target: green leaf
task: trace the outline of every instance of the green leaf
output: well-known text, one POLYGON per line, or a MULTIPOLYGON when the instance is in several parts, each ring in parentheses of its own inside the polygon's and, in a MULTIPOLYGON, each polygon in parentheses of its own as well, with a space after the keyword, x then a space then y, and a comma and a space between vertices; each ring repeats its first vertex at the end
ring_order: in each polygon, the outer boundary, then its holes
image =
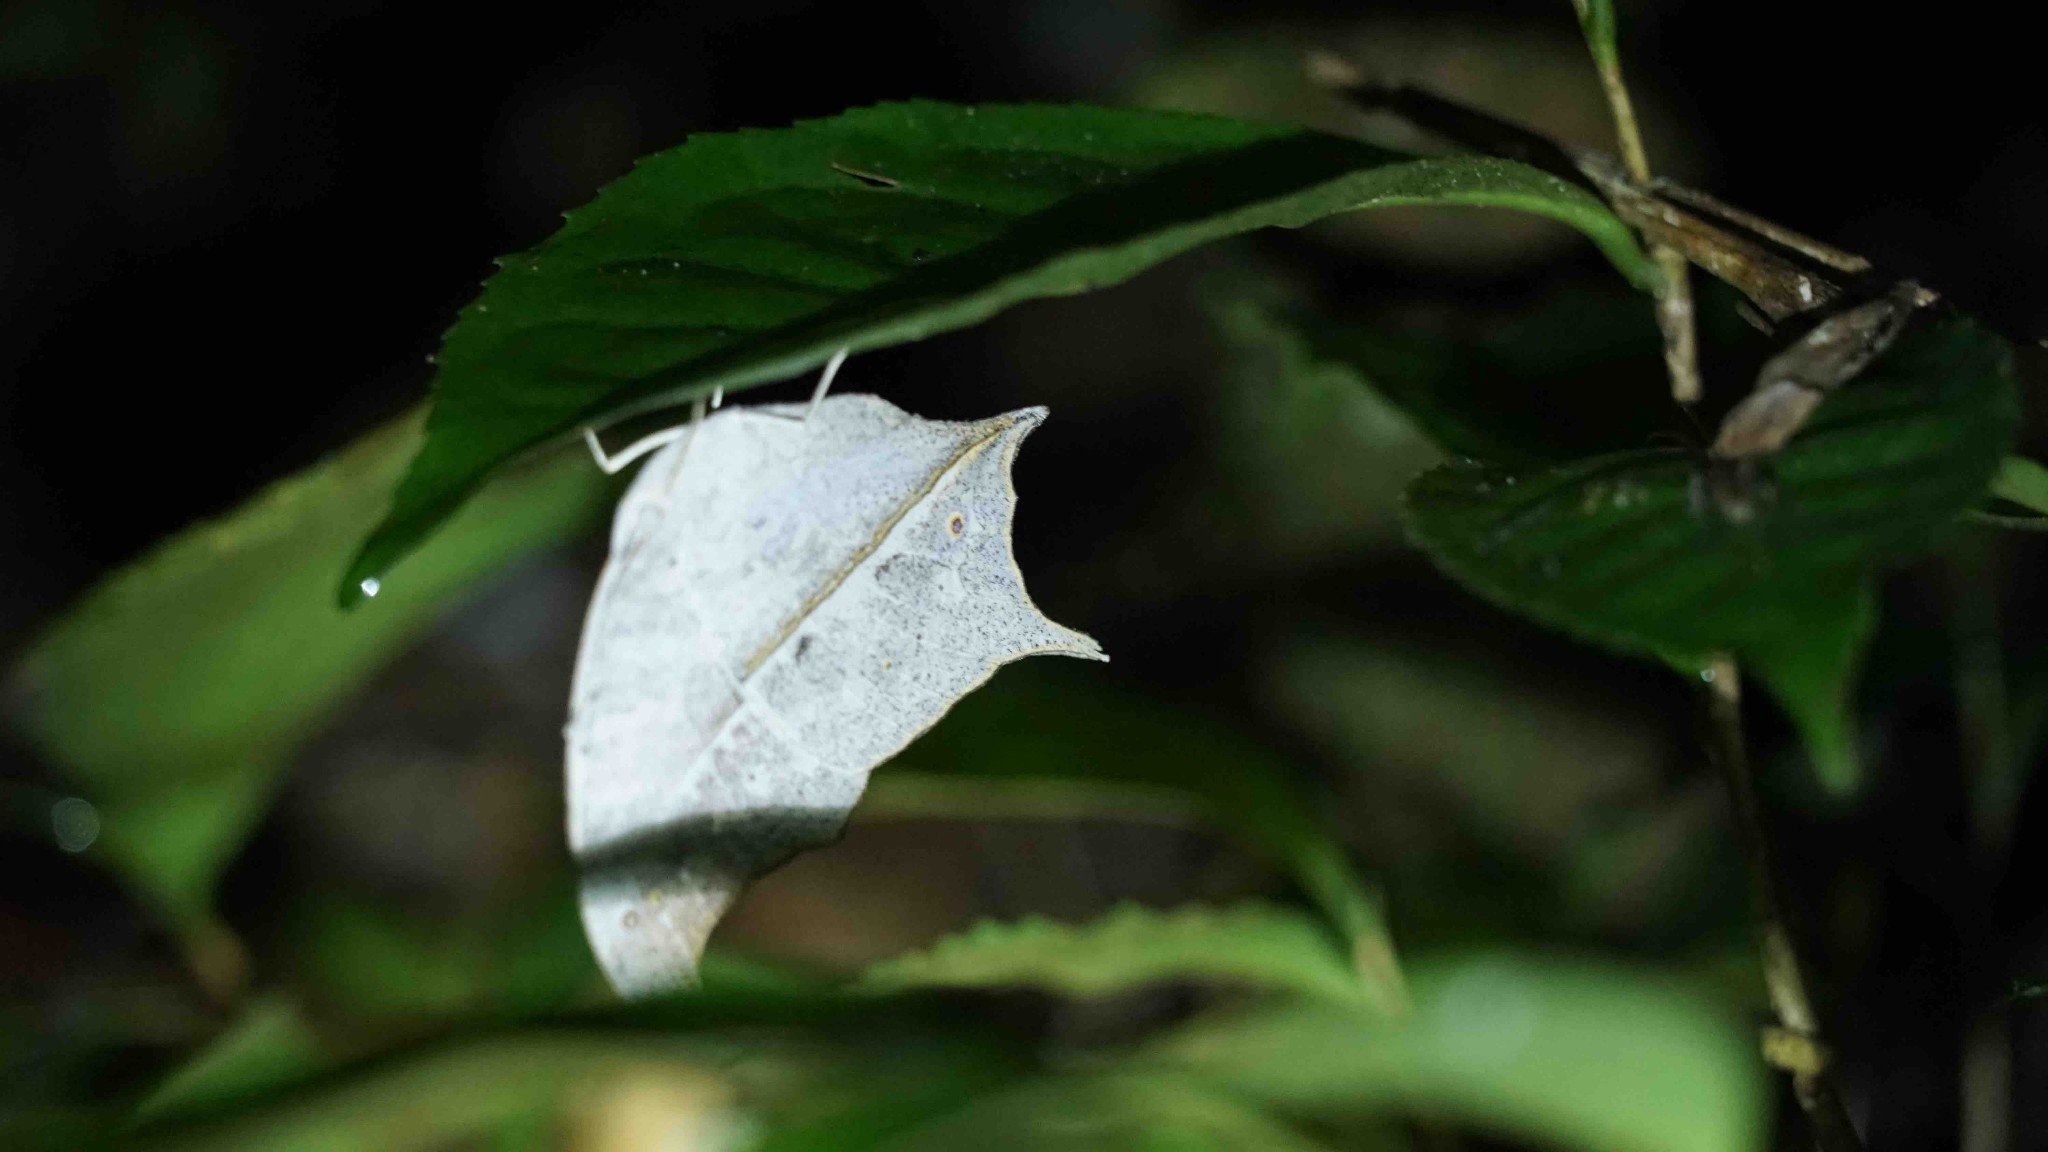
POLYGON ((1274 323, 1293 329, 1306 357, 1330 370, 1345 372, 1395 405, 1447 454, 1513 464, 1561 462, 1597 452, 1645 446, 1659 436, 1679 438, 1691 429, 1658 382, 1663 372, 1662 345, 1647 296, 1569 289, 1552 294, 1526 314, 1496 325, 1464 321, 1448 333, 1397 331, 1326 315, 1301 305, 1275 310, 1274 323))
POLYGON ((2023 457, 2013 456, 2003 460, 1991 479, 1989 490, 1993 497, 2011 502, 2043 516, 2048 516, 2048 467, 2023 457))
POLYGON ((289 912, 295 971, 323 1005, 359 1015, 406 1019, 477 1017, 493 1013, 528 1015, 558 1007, 602 983, 577 913, 573 887, 562 882, 467 915, 419 915, 393 906, 388 896, 339 891, 296 894, 289 912))
POLYGON ((894 1131, 1014 1081, 1031 1068, 1013 1039, 932 1005, 892 998, 861 998, 808 989, 724 988, 718 964, 711 964, 703 990, 684 997, 556 1018, 515 1028, 494 1022, 362 1056, 306 1075, 293 1072, 262 1095, 193 1099, 187 1107, 153 1111, 120 1146, 159 1149, 349 1150, 460 1145, 530 1125, 570 1129, 595 1147, 632 1117, 681 1126, 714 1145, 740 1121, 758 1121, 764 1149, 884 1146, 803 1141, 803 1132, 844 1134, 885 1104, 895 1109, 894 1131))
POLYGON ((1293 128, 1190 115, 1074 106, 957 106, 918 102, 878 106, 783 129, 701 136, 650 159, 603 191, 540 247, 507 259, 445 338, 428 441, 343 583, 344 602, 432 532, 496 469, 527 451, 623 416, 797 375, 845 347, 861 352, 969 325, 1023 300, 1082 292, 1116 283, 1189 248, 1258 227, 1297 227, 1336 213, 1395 204, 1507 207, 1550 216, 1585 231, 1629 276, 1648 283, 1647 265, 1625 226, 1585 191, 1526 166, 1476 156, 1415 160, 1357 142, 1293 128))
POLYGON ((1163 981, 1224 982, 1278 990, 1355 1005, 1366 1001, 1365 989, 1323 928, 1298 913, 1277 907, 1249 904, 1220 909, 1189 905, 1166 913, 1128 904, 1087 925, 1071 926, 1035 916, 1015 923, 986 922, 936 943, 931 948, 873 965, 863 976, 865 986, 889 990, 919 987, 1032 987, 1070 997, 1097 997, 1163 981))
POLYGON ((950 1152, 957 1149, 1082 1152, 1316 1152, 1327 1147, 1253 1107, 1191 1079, 1153 1074, 1110 1073, 1091 1075, 1071 1074, 1047 1077, 981 1098, 964 1108, 916 1128, 888 1146, 905 1152, 950 1152))
POLYGON ((320 1042, 295 1005, 283 998, 271 997, 250 1004, 235 1023, 198 1054, 177 1068, 138 1105, 134 1117, 140 1123, 158 1122, 183 1113, 200 1113, 244 1101, 302 1078, 319 1068, 327 1057, 320 1042))
POLYGON ((1604 964, 1495 953, 1411 963, 1415 1012, 1400 1023, 1331 1005, 1286 1005, 1199 1019, 1158 1042, 1135 1062, 1205 1079, 1242 1097, 1293 1115, 1332 1115, 1391 1112, 1449 1120, 1542 1146, 1612 1152, 1748 1152, 1760 1148, 1766 1116, 1760 1061, 1742 1023, 1683 986, 1604 964))
POLYGON ((1207 310, 1225 351, 1217 382, 1217 426, 1225 431, 1216 444, 1229 486, 1219 494, 1232 518, 1244 526, 1244 537, 1280 561, 1296 561, 1367 544, 1388 542, 1399 533, 1400 492, 1409 478, 1442 458, 1407 415, 1362 383, 1350 368, 1316 355, 1290 323, 1279 284, 1234 273, 1212 277, 1207 310))
POLYGON ((2014 439, 2018 413, 2009 346, 1967 320, 1952 320, 1909 335, 1866 375, 1830 397, 1807 428, 1776 461, 1763 492, 1773 493, 1753 523, 1735 524, 1710 505, 1692 459, 1668 450, 1621 453, 1545 468, 1455 462, 1418 477, 1408 493, 1410 533, 1441 568, 1482 596, 1525 616, 1614 650, 1657 657, 1695 674, 1713 652, 1732 651, 1792 714, 1825 783, 1846 790, 1857 779, 1848 706, 1853 676, 1871 626, 1870 575, 1874 568, 1925 551, 1954 518, 1981 498, 1993 470, 2014 439))
MULTIPOLYGON (((1264 699, 1275 714, 1356 776, 1358 793, 1373 798, 1369 827, 1383 829, 1398 823, 1397 812, 1424 810, 1483 839, 1489 851, 1511 852, 1522 872, 1543 861, 1562 863, 1578 850, 1603 816, 1611 816, 1626 797, 1653 793, 1670 768, 1661 725, 1539 664, 1524 666, 1501 660, 1483 646, 1472 651, 1438 637, 1402 639, 1313 617, 1271 648, 1258 673, 1264 699)), ((1409 850, 1391 865, 1420 865, 1429 853, 1409 850)))
POLYGON ((492 485, 437 540, 402 567, 374 612, 344 616, 333 604, 332 589, 354 544, 382 510, 401 469, 421 441, 420 419, 413 415, 373 432, 326 461, 276 484, 224 517, 189 528, 105 581, 41 637, 12 675, 7 688, 10 717, 101 811, 101 849, 179 922, 194 926, 206 918, 214 881, 266 804, 277 779, 301 743, 388 658, 468 588, 517 557, 564 538, 597 515, 610 486, 583 455, 567 453, 533 461, 492 485))
POLYGON ((1332 921, 1350 949, 1352 965, 1376 1003, 1390 1011, 1402 1001, 1400 974, 1376 893, 1357 875, 1324 810, 1309 798, 1304 771, 1263 745, 1204 715, 1166 706, 1106 684, 1099 671, 1082 677, 1042 661, 1005 667, 990 684, 959 702, 945 720, 894 759, 878 781, 900 770, 986 781, 1092 780, 1121 783, 1191 799, 1208 822, 1256 848, 1285 869, 1332 921))
POLYGON ((703 1097, 707 1111, 725 1105, 708 1070, 704 1041, 694 1037, 587 1035, 534 1032, 443 1045, 421 1052, 343 1069, 224 1111, 153 1119, 121 1146, 163 1150, 243 1148, 280 1152, 351 1152, 396 1147, 442 1147, 491 1133, 523 1119, 559 1115, 580 1097, 587 1099, 617 1085, 657 1078, 703 1097))
MULTIPOLYGON (((745 1145, 752 1152, 857 1152, 900 1148, 905 1134, 930 1121, 971 1105, 977 1099, 1002 1092, 1035 1070, 1032 1063, 1005 1049, 993 1030, 984 1028, 981 1034, 943 1045, 927 1038, 923 1050, 901 1038, 877 1046, 871 1036, 851 1031, 823 1062, 812 1052, 760 1070, 767 1084, 748 1095, 758 1107, 756 1138, 745 1145)), ((884 999, 873 1006, 897 1029, 909 1009, 904 1000, 884 999)), ((947 1018, 965 1021, 956 1010, 947 1018)))

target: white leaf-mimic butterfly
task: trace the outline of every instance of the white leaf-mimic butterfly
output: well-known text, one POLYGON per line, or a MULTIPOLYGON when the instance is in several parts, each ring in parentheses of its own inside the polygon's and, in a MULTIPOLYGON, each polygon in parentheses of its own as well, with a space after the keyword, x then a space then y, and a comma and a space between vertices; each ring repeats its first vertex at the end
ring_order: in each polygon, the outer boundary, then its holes
POLYGON ((1004 663, 1041 652, 1106 660, 1093 639, 1049 621, 1029 599, 1012 553, 1012 465, 1019 443, 1046 415, 1036 407, 969 424, 921 420, 874 396, 844 395, 803 405, 726 409, 689 425, 652 456, 619 505, 607 563, 582 634, 566 738, 569 839, 583 870, 582 913, 593 948, 615 988, 629 997, 690 985, 708 933, 747 881, 799 851, 835 839, 874 767, 901 749, 1004 663))

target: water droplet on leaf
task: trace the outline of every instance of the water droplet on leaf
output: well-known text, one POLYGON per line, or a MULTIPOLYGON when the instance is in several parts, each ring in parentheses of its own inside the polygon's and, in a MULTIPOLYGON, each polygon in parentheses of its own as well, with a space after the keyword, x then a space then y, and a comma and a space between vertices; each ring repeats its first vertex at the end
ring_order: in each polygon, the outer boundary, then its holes
POLYGON ((59 847, 67 853, 79 853, 89 849, 97 839, 101 829, 101 821, 96 809, 90 802, 78 797, 67 797, 56 802, 51 809, 52 833, 59 847))

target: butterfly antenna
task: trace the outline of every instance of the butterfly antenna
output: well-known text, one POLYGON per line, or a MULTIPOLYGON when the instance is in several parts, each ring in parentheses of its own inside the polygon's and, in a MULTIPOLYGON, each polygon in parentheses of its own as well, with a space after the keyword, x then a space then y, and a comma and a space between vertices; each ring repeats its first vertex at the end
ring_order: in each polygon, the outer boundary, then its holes
POLYGON ((803 419, 807 422, 816 412, 826 396, 838 372, 850 353, 850 348, 842 347, 833 355, 824 368, 803 419))

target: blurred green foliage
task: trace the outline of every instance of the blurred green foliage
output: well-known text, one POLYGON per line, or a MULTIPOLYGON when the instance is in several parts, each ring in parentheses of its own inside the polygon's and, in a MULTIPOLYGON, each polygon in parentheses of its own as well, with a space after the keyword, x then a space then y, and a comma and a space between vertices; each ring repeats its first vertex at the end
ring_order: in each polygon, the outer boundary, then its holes
POLYGON ((1198 1021, 1155 1042, 1144 1059, 1209 1079, 1288 1114, 1352 1114, 1395 1105, 1556 1146, 1616 1150, 1654 1148, 1696 1152, 1757 1147, 1760 1074, 1734 1021, 1683 986, 1596 964, 1512 954, 1481 954, 1411 962, 1416 1007, 1411 1017, 1393 1024, 1326 1006, 1296 1004, 1261 1007, 1198 1021))
POLYGON ((1282 865, 1325 914, 1344 940, 1369 994, 1384 1005, 1398 999, 1398 974, 1391 970, 1390 943, 1376 897, 1350 864, 1331 823, 1304 791, 1310 786, 1301 771, 1262 745, 1201 716, 1123 693, 1068 668, 1027 665, 1006 671, 1002 691, 983 691, 962 702, 947 719, 890 763, 889 773, 903 768, 977 779, 1032 780, 1072 777, 1143 785, 1185 798, 1205 817, 1282 865))
POLYGON ((560 454, 511 471, 400 572, 372 610, 350 618, 312 590, 331 585, 348 561, 349 538, 375 521, 421 438, 421 413, 374 431, 325 462, 273 486, 233 513, 180 534, 104 583, 38 640, 6 684, 10 711, 17 724, 100 811, 103 829, 98 848, 190 931, 201 932, 211 915, 215 879, 269 801, 280 773, 333 710, 464 592, 532 550, 562 541, 594 520, 610 487, 581 457, 560 454))
POLYGON ((1129 904, 1082 928, 1038 918, 983 924, 921 952, 903 955, 867 969, 865 983, 879 988, 1038 986, 1076 997, 1101 996, 1164 980, 1195 977, 1226 983, 1239 983, 1354 1004, 1369 1002, 1358 978, 1326 933, 1311 921, 1287 909, 1246 905, 1222 909, 1187 906, 1165 914, 1129 904))

